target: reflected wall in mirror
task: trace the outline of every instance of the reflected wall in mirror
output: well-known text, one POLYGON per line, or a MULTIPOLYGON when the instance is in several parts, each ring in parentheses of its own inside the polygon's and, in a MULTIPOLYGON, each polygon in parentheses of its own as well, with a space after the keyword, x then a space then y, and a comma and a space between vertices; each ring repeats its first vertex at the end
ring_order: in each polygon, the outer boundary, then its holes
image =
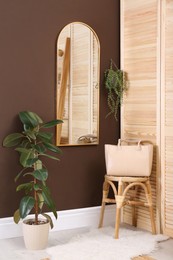
POLYGON ((66 25, 59 35, 57 42, 57 98, 57 109, 56 113, 57 119, 62 119, 64 124, 57 125, 56 132, 56 144, 61 146, 70 145, 86 145, 98 144, 99 140, 99 85, 100 63, 100 46, 98 38, 95 32, 86 24, 76 22, 66 25))

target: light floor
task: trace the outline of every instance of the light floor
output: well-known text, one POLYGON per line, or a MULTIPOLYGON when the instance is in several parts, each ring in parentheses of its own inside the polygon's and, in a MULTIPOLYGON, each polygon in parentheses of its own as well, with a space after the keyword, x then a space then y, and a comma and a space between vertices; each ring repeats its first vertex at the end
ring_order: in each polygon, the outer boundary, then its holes
MULTIPOLYGON (((23 238, 19 237, 20 238, 16 238, 0 240, 0 260, 40 260, 48 258, 49 260, 49 255, 47 254, 45 250, 35 251, 30 251, 26 250, 24 245, 23 238)), ((89 230, 86 228, 79 228, 81 229, 66 230, 64 231, 50 232, 49 238, 49 242, 48 247, 49 247, 68 242, 73 236, 77 234, 81 234, 86 232, 89 230)), ((156 260, 173 260, 173 239, 169 239, 169 240, 159 243, 159 249, 150 255, 150 256, 156 260)), ((122 260, 120 259, 115 259, 118 260, 122 260)), ((64 259, 59 259, 62 260, 64 259)), ((98 260, 100 259, 95 259, 98 260)))

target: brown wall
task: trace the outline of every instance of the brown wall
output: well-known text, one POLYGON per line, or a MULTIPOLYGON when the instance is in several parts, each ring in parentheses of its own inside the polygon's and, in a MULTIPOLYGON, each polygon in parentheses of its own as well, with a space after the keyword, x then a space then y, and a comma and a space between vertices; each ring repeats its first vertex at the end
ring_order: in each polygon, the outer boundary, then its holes
MULTIPOLYGON (((106 92, 103 83, 103 76, 105 68, 109 65, 110 58, 113 58, 118 65, 119 63, 119 0, 51 0, 0 0, 0 109, 0 140, 2 144, 3 137, 12 132, 21 130, 20 123, 17 116, 19 111, 28 110, 36 112, 46 121, 50 120, 55 118, 55 48, 57 36, 62 28, 69 23, 75 21, 81 21, 91 26, 96 32, 100 40, 101 48, 101 64, 100 105, 100 144, 96 146, 68 147, 62 147, 63 153, 60 162, 47 161, 47 165, 49 170, 49 182, 58 210, 95 206, 100 205, 103 177, 105 173, 104 152, 104 144, 115 142, 119 136, 119 123, 115 122, 113 118, 104 119, 108 111, 106 97, 106 92)), ((21 194, 15 192, 14 176, 21 170, 18 161, 18 154, 12 150, 0 146, 0 217, 12 216, 15 209, 17 209, 21 194)))

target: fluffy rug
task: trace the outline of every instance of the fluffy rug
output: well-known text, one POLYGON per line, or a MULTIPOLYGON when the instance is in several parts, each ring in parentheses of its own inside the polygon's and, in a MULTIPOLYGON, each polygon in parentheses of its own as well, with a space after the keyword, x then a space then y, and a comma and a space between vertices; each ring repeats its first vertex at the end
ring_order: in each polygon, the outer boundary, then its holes
POLYGON ((60 245, 47 249, 47 253, 51 255, 51 260, 129 260, 133 257, 141 255, 150 253, 158 248, 158 242, 168 239, 168 236, 158 235, 152 235, 151 233, 143 231, 136 231, 125 228, 120 229, 119 239, 115 240, 113 237, 114 232, 114 228, 110 227, 98 229, 92 229, 88 232, 81 235, 78 235, 72 238, 68 243, 60 245))

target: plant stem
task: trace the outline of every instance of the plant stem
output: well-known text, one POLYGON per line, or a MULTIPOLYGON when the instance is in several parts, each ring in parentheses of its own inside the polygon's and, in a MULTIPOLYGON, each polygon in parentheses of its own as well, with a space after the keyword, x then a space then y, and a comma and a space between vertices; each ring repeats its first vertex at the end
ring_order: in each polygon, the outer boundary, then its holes
MULTIPOLYGON (((37 192, 34 188, 34 192, 35 204, 35 224, 38 225, 38 199, 37 192)), ((34 170, 38 169, 37 168, 36 163, 34 163, 34 170)), ((38 179, 34 178, 34 184, 37 184, 37 180, 38 179)), ((35 156, 33 156, 38 158, 37 154, 35 152, 35 156)), ((36 141, 34 143, 36 146, 36 141)))
MULTIPOLYGON (((38 199, 37 192, 38 191, 34 190, 35 205, 35 224, 38 225, 38 199)), ((34 185, 35 183, 36 185, 37 181, 34 177, 34 185)))

